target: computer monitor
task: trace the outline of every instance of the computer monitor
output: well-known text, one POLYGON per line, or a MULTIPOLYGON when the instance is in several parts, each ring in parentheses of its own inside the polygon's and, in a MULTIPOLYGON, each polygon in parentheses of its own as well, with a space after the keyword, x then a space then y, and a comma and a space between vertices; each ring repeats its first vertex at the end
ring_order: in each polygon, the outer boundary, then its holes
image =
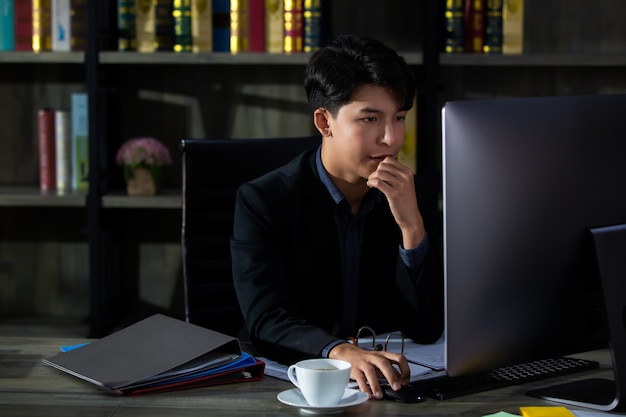
POLYGON ((447 102, 442 110, 443 136, 443 196, 446 317, 446 371, 451 376, 475 373, 532 360, 567 355, 606 346, 609 340, 606 311, 590 229, 626 222, 626 95, 607 95, 483 100, 447 102))

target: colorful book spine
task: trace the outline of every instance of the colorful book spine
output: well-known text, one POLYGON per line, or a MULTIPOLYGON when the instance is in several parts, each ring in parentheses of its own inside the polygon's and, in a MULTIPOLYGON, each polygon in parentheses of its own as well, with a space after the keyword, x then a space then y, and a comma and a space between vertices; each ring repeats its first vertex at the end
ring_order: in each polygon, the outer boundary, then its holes
POLYGON ((14 0, 0 0, 0 51, 13 51, 15 48, 15 40, 14 17, 14 0))
POLYGON ((483 0, 466 0, 465 5, 465 22, 464 26, 465 30, 465 52, 474 53, 482 53, 483 49, 485 28, 484 21, 484 5, 483 0))
POLYGON ((414 96, 412 108, 407 112, 405 120, 405 139, 398 155, 398 161, 411 168, 414 174, 417 173, 417 119, 418 121, 417 112, 417 98, 414 96))
POLYGON ((71 33, 70 10, 70 0, 51 0, 52 10, 51 16, 52 26, 52 51, 71 51, 71 44, 70 39, 71 33))
POLYGON ((173 51, 174 41, 173 5, 172 0, 156 0, 155 9, 155 51, 173 51))
POLYGON ((55 124, 55 144, 56 166, 56 189, 60 192, 70 190, 72 181, 72 163, 71 125, 70 112, 65 110, 54 110, 55 124))
POLYGON ((283 0, 265 0, 265 13, 264 17, 265 27, 265 50, 269 53, 283 53, 284 33, 284 21, 283 0))
POLYGON ((265 0, 248 0, 248 52, 265 52, 265 0))
POLYGON ((304 52, 313 52, 321 48, 324 44, 326 40, 326 28, 329 17, 329 9, 327 6, 327 0, 304 0, 303 15, 303 48, 304 52))
POLYGON ((155 3, 151 0, 136 0, 135 18, 136 28, 135 28, 137 47, 137 52, 154 52, 155 48, 155 3))
POLYGON ((38 144, 39 166, 40 188, 43 192, 56 189, 56 158, 55 154, 56 150, 55 139, 55 114, 53 110, 49 109, 40 109, 37 114, 38 120, 38 144))
POLYGON ((88 185, 89 161, 88 146, 89 128, 88 111, 88 97, 86 93, 73 93, 71 97, 71 133, 72 155, 72 190, 88 190, 88 185))
POLYGON ((191 0, 174 0, 172 12, 173 18, 173 27, 174 31, 173 36, 173 50, 176 52, 191 52, 192 48, 191 13, 192 13, 191 0))
POLYGON ((286 53, 295 53, 303 51, 303 2, 300 0, 284 0, 283 6, 284 8, 284 32, 283 51, 286 53))
POLYGON ((136 28, 135 16, 136 14, 136 0, 118 0, 117 6, 118 8, 117 20, 118 34, 118 51, 137 51, 136 28))
POLYGON ((52 34, 51 19, 52 9, 51 0, 32 0, 32 48, 33 52, 52 51, 52 34))
POLYGON ((249 0, 230 0, 230 52, 234 54, 241 52, 247 52, 249 49, 249 28, 248 24, 249 20, 249 0))
POLYGON ((505 54, 521 54, 523 50, 524 24, 524 0, 504 0, 503 7, 503 19, 502 23, 503 37, 503 41, 502 52, 505 54))
POLYGON ((213 28, 213 52, 230 52, 230 0, 212 0, 213 28))
POLYGON ((33 21, 33 17, 32 0, 14 0, 14 33, 15 51, 32 51, 33 21))
POLYGON ((192 44, 192 52, 211 52, 213 49, 213 19, 212 4, 211 0, 191 0, 191 22, 192 44))
POLYGON ((464 0, 446 0, 445 17, 445 29, 446 33, 445 40, 445 51, 448 53, 457 53, 464 52, 465 35, 464 24, 464 0))
POLYGON ((70 7, 70 31, 71 29, 70 37, 70 50, 75 51, 82 51, 86 50, 87 42, 87 0, 71 0, 70 7))
POLYGON ((486 0, 485 5, 485 36, 483 48, 483 53, 502 53, 502 41, 503 37, 502 28, 502 20, 503 0, 486 0))

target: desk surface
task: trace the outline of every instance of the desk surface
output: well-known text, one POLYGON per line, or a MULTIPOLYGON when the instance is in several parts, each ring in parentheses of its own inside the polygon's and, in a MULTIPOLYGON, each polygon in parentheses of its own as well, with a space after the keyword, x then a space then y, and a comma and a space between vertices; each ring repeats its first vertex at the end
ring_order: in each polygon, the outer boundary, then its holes
MULTIPOLYGON (((257 382, 191 389, 174 392, 135 397, 114 396, 99 389, 95 386, 68 375, 42 363, 42 359, 57 354, 59 346, 81 343, 84 339, 9 337, 0 337, 0 416, 6 417, 19 416, 111 416, 115 417, 134 416, 175 416, 179 417, 196 416, 300 416, 299 410, 280 403, 275 396, 282 391, 293 387, 290 383, 269 377, 257 382)), ((521 405, 558 405, 526 396, 525 392, 529 389, 551 385, 567 379, 555 378, 544 381, 496 390, 445 401, 428 400, 418 404, 404 404, 387 401, 370 400, 363 404, 347 409, 343 415, 376 416, 406 416, 413 415, 444 416, 481 416, 502 411, 518 414, 521 405)), ((591 376, 611 377, 609 351, 595 351, 577 356, 600 361, 601 370, 569 376, 570 380, 587 378, 591 376)))

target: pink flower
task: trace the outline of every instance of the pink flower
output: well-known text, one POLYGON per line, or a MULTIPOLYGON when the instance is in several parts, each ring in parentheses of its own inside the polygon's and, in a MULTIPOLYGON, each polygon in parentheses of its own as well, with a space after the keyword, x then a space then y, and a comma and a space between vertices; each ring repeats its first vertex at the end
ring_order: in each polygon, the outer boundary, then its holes
POLYGON ((134 167, 141 166, 157 166, 168 165, 172 163, 171 155, 167 147, 157 139, 150 137, 140 137, 128 140, 119 149, 116 156, 116 161, 118 165, 125 165, 134 167))

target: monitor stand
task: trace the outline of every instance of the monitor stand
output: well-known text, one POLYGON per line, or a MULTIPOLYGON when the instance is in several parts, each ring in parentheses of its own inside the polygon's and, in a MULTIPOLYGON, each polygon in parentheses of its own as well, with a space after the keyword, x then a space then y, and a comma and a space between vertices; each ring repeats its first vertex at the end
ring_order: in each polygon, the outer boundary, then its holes
POLYGON ((529 391, 527 395, 552 401, 604 411, 610 411, 626 408, 626 394, 622 391, 626 385, 626 224, 596 228, 590 230, 594 243, 599 273, 603 289, 611 341, 610 346, 612 357, 614 380, 602 379, 590 379, 529 391))

